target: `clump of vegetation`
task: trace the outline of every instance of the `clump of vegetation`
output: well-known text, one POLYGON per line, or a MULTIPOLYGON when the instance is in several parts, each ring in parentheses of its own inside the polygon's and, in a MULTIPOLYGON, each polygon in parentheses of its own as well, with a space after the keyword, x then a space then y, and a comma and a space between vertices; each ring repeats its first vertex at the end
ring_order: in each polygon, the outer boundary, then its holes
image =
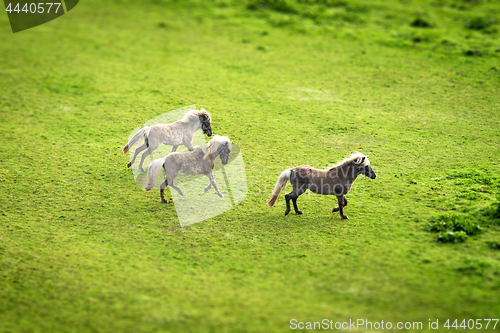
POLYGON ((443 232, 454 231, 452 232, 462 231, 469 235, 476 235, 482 232, 482 228, 467 218, 454 214, 450 215, 441 215, 433 219, 429 225, 426 231, 433 232, 443 232))
POLYGON ((468 19, 465 24, 466 29, 477 30, 485 30, 495 23, 495 20, 487 18, 481 17, 475 17, 468 19))
POLYGON ((436 240, 439 242, 448 243, 458 243, 465 242, 468 237, 466 233, 462 231, 452 232, 454 231, 449 231, 445 233, 439 233, 436 240))
POLYGON ((489 207, 483 208, 480 211, 480 215, 488 221, 488 223, 496 224, 500 224, 500 196, 498 196, 496 201, 492 203, 489 207))
POLYGON ((433 26, 426 20, 420 17, 417 17, 411 24, 412 27, 425 28, 429 28, 433 26))
POLYGON ((477 224, 465 217, 454 214, 449 215, 441 215, 433 219, 426 229, 429 232, 438 232, 437 241, 446 243, 447 242, 455 243, 464 242, 469 236, 473 236, 481 233, 483 229, 477 224))
POLYGON ((490 241, 492 242, 488 242, 489 247, 493 249, 500 250, 500 241, 490 241))

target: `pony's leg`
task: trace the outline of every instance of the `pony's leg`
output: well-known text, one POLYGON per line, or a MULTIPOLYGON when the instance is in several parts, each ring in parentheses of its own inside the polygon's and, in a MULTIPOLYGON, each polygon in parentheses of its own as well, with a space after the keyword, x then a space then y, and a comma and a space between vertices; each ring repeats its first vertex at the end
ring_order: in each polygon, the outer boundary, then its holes
POLYGON ((347 202, 347 200, 344 201, 344 197, 343 195, 341 196, 337 196, 339 206, 340 216, 343 219, 348 219, 348 216, 344 215, 343 211, 344 203, 345 202, 347 202))
MULTIPOLYGON (((348 202, 346 198, 344 194, 343 199, 343 207, 346 207, 348 203, 348 202)), ((337 212, 341 209, 338 207, 336 207, 332 209, 332 212, 337 212)))
POLYGON ((304 193, 305 191, 302 187, 298 189, 297 190, 294 186, 293 191, 286 195, 285 194, 286 203, 286 207, 285 216, 289 214, 290 210, 290 200, 292 200, 294 207, 295 213, 299 215, 303 214, 303 212, 299 210, 298 211, 297 203, 297 199, 300 195, 304 193))
POLYGON ((148 148, 147 147, 146 141, 143 145, 136 149, 135 153, 132 159, 127 165, 127 167, 131 167, 131 166, 134 162, 138 154, 142 151, 148 148))
POLYGON ((149 149, 144 153, 143 153, 139 166, 139 171, 144 172, 143 165, 143 163, 146 157, 149 156, 152 151, 149 149))
POLYGON ((293 198, 292 197, 293 206, 294 204, 294 209, 296 214, 301 215, 304 213, 298 209, 297 202, 298 196, 293 198))
POLYGON ((165 176, 166 180, 165 181, 166 185, 167 185, 173 188, 182 196, 184 195, 181 189, 174 184, 175 179, 178 173, 178 171, 174 170, 168 168, 168 165, 164 164, 165 176))
POLYGON ((210 182, 208 185, 204 190, 205 194, 212 186, 212 185, 210 182))
POLYGON ((174 182, 173 180, 170 184, 169 182, 169 186, 173 188, 182 196, 184 196, 183 192, 182 191, 179 187, 174 184, 174 182))
POLYGON ((142 172, 144 172, 143 165, 145 158, 148 156, 160 146, 160 143, 156 145, 152 145, 150 140, 149 143, 149 147, 147 151, 143 153, 139 166, 139 170, 142 172))
POLYGON ((171 152, 176 152, 176 151, 178 147, 178 145, 174 145, 176 146, 173 146, 171 152))
POLYGON ((164 192, 167 185, 167 180, 165 180, 160 186, 160 190, 161 202, 164 203, 168 203, 168 199, 167 201, 164 197, 164 192))
POLYGON ((293 191, 289 193, 290 194, 285 195, 286 202, 286 206, 285 215, 286 216, 289 214, 290 210, 290 204, 291 196, 293 193, 293 191))
POLYGON ((225 197, 224 196, 219 190, 217 186, 212 172, 211 172, 206 176, 209 178, 211 185, 213 185, 215 189, 217 194, 221 197, 225 197))

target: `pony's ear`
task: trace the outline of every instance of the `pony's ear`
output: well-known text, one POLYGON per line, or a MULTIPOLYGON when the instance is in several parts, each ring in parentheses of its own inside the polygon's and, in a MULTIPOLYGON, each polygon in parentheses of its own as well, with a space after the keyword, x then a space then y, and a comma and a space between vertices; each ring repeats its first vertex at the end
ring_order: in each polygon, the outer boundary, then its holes
POLYGON ((361 160, 359 164, 362 164, 365 160, 366 156, 363 156, 361 159, 361 160))

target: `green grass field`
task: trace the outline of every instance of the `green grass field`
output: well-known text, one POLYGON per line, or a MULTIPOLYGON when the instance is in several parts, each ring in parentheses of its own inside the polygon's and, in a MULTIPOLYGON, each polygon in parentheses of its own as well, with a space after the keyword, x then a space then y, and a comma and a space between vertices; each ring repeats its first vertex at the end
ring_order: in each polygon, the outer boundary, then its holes
MULTIPOLYGON (((422 322, 426 332, 429 320, 438 320, 442 331, 445 320, 500 318, 500 217, 497 198, 500 194, 500 7, 496 1, 437 0, 433 1, 261 1, 174 2, 164 1, 84 1, 60 19, 13 35, 6 15, 0 15, 0 249, 0 332, 290 332, 290 319, 302 322, 367 319, 373 322, 422 322), (160 204, 158 190, 147 192, 136 186, 121 149, 132 130, 160 114, 191 104, 212 113, 214 134, 225 135, 240 146, 245 161, 249 191, 245 200, 232 210, 203 222, 180 228, 173 204, 160 204), (305 193, 297 202, 305 215, 284 217, 284 196, 273 209, 264 205, 282 169, 304 164, 324 169, 357 151, 368 154, 378 176, 375 181, 361 176, 348 196, 347 221, 330 212, 337 198, 305 193), (425 231, 431 221, 454 214, 480 225, 483 231, 461 243, 437 243, 437 234, 425 231)), ((342 331, 365 332, 365 327, 342 331)))

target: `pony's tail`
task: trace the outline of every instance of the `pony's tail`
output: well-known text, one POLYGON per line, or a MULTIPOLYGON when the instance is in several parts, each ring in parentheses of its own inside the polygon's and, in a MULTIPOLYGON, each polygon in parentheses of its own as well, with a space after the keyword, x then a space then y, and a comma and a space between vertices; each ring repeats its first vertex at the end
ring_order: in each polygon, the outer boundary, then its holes
MULTIPOLYGON (((146 142, 147 143, 147 136, 149 135, 150 127, 145 127, 141 129, 129 140, 129 141, 126 145, 122 147, 122 151, 125 155, 133 145, 142 137, 144 137, 144 139, 146 142)), ((149 144, 146 145, 150 146, 149 145, 149 144)))
POLYGON ((144 190, 148 191, 154 188, 156 181, 157 178, 161 168, 165 161, 165 158, 158 158, 160 159, 153 160, 151 164, 149 165, 147 173, 147 182, 145 186, 144 185, 144 190))
POLYGON ((291 171, 291 169, 287 169, 281 173, 271 195, 268 200, 267 203, 268 206, 271 207, 275 204, 280 194, 283 190, 285 188, 286 184, 290 177, 291 171))

